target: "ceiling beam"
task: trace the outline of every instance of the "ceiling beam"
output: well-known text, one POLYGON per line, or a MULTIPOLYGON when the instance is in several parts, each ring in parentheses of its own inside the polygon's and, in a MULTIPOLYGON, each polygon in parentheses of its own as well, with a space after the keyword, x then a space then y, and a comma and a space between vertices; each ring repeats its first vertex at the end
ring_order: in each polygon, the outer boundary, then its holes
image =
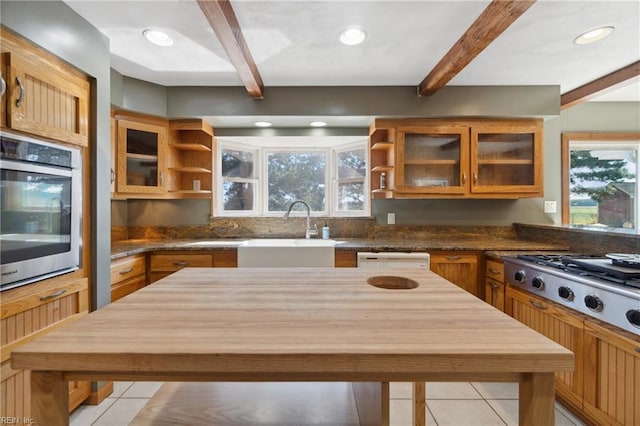
POLYGON ((430 96, 443 87, 515 21, 533 4, 536 0, 493 0, 482 13, 423 80, 418 87, 418 94, 422 96, 430 96))
POLYGON ((247 91, 253 98, 260 99, 264 98, 264 84, 253 59, 243 35, 236 16, 230 3, 228 0, 198 0, 198 4, 234 66, 247 91))
POLYGON ((636 62, 572 90, 561 95, 561 102, 560 109, 563 110, 576 105, 587 101, 593 98, 631 83, 638 79, 640 75, 640 60, 636 62))

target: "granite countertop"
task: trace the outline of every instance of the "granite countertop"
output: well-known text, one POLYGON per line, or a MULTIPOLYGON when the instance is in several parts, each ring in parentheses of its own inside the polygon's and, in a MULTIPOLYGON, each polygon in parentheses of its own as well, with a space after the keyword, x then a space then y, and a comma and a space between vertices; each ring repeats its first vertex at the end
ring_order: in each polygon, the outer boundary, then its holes
MULTIPOLYGON (((568 247, 559 244, 517 239, 495 238, 483 235, 475 237, 439 237, 419 239, 374 239, 334 238, 341 242, 335 246, 337 250, 368 251, 401 251, 458 250, 481 251, 489 251, 499 257, 517 252, 528 251, 566 251, 568 247)), ((111 260, 139 253, 167 250, 234 250, 245 239, 209 240, 184 239, 180 240, 152 240, 139 239, 135 240, 125 240, 112 243, 111 250, 111 260)))

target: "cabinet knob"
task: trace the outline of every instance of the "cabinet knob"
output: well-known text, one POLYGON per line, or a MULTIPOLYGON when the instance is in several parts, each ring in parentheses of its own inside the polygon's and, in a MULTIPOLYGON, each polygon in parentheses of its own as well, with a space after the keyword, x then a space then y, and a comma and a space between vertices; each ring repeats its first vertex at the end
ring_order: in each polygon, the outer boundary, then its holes
POLYGON ((467 177, 466 172, 463 172, 462 177, 462 185, 465 185, 467 180, 467 177))
POLYGON ((473 174, 473 183, 474 185, 478 183, 478 176, 477 172, 474 171, 473 174))
POLYGON ((164 175, 162 171, 159 174, 159 182, 160 186, 164 186, 164 175))

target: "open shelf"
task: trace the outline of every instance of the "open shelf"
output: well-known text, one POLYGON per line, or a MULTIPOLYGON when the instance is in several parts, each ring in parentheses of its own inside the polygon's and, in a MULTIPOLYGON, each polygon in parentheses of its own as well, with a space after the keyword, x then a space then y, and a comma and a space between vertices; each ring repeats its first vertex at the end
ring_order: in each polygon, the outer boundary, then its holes
POLYGON ((383 141, 379 142, 376 142, 371 146, 371 150, 387 150, 392 149, 394 145, 393 142, 383 141))
POLYGON ((209 152, 213 151, 207 146, 202 144, 192 143, 177 143, 173 144, 168 145, 173 148, 177 149, 181 151, 192 151, 209 152))
POLYGON ((379 165, 372 168, 372 172, 389 172, 393 171, 394 167, 393 166, 385 165, 379 165))
POLYGON ((127 153, 125 158, 132 159, 142 160, 149 161, 158 161, 158 156, 156 155, 141 154, 127 153))
POLYGON ((205 173, 209 174, 213 172, 209 169, 204 168, 200 167, 172 167, 168 169, 175 172, 188 173, 205 173))
POLYGON ((485 160, 478 160, 478 164, 483 165, 532 165, 534 160, 528 159, 487 159, 485 160))
POLYGON ((458 165, 460 161, 456 160, 405 160, 404 164, 407 165, 458 165))

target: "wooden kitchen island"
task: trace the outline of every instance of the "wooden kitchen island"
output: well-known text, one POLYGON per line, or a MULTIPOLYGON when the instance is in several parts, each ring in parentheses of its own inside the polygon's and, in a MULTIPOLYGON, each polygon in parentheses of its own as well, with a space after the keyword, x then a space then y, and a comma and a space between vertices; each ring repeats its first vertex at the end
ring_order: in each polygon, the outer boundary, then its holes
MULTIPOLYGON (((12 352, 12 368, 32 371, 32 415, 40 425, 67 425, 67 380, 204 381, 307 381, 352 382, 361 424, 389 424, 388 381, 519 381, 519 420, 521 425, 554 425, 554 371, 572 371, 574 354, 429 271, 416 269, 382 270, 339 268, 229 269, 186 268, 12 352), (401 276, 413 281, 379 280, 381 286, 418 286, 411 289, 387 289, 369 285, 368 278, 381 275, 401 276)), ((414 407, 425 410, 419 386, 414 407)), ((414 418, 419 425, 423 418, 419 413, 414 418)))

